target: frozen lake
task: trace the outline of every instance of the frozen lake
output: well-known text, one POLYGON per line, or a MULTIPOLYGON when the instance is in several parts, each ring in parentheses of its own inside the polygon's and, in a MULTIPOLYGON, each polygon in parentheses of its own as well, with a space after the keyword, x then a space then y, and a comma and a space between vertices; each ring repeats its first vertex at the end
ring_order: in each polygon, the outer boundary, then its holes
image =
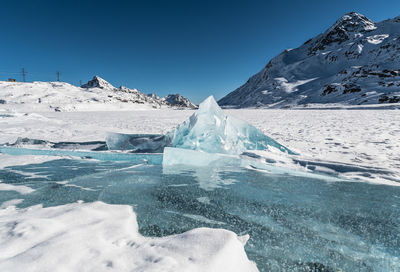
POLYGON ((400 233, 399 110, 260 110, 251 109, 224 111, 247 121, 300 155, 288 158, 267 154, 266 162, 293 169, 324 171, 338 177, 329 181, 322 177, 278 175, 230 165, 215 167, 190 167, 182 168, 161 166, 161 155, 147 154, 141 157, 127 153, 101 151, 91 152, 85 144, 102 147, 109 132, 151 134, 164 134, 189 117, 194 111, 152 110, 117 112, 84 112, 30 113, 6 112, 0 116, 0 144, 13 143, 20 137, 39 140, 39 146, 21 145, 26 149, 2 146, 0 157, 0 271, 41 271, 54 268, 60 262, 74 272, 82 268, 95 271, 222 271, 231 263, 230 271, 254 271, 246 256, 256 263, 259 271, 396 271, 400 269, 400 233), (247 234, 250 238, 243 251, 243 245, 247 234), (39 208, 36 203, 50 208, 39 208), (152 244, 160 246, 155 251, 152 244), (142 165, 144 159, 149 163, 142 165))
POLYGON ((0 203, 15 199, 23 199, 16 206, 20 208, 40 204, 46 206, 57 206, 82 200, 86 202, 101 201, 110 204, 127 204, 132 206, 136 214, 141 234, 148 236, 162 236, 179 233, 200 227, 221 228, 231 230, 240 235, 251 235, 245 249, 249 259, 255 261, 260 271, 323 271, 387 271, 395 271, 400 268, 400 187, 346 181, 330 182, 313 178, 273 175, 243 168, 185 167, 164 167, 160 165, 133 165, 129 162, 111 162, 82 159, 68 159, 64 158, 17 166, 10 166, 0 169, 0 179, 2 183, 17 186, 24 185, 35 190, 27 194, 9 190, 0 192, 0 203))

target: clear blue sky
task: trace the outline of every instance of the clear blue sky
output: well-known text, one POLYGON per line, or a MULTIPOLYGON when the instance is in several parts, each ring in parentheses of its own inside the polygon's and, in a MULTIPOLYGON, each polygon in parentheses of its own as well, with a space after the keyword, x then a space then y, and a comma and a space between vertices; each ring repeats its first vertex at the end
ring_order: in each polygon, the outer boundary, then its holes
POLYGON ((116 86, 124 85, 148 93, 153 92, 160 96, 178 92, 197 102, 211 94, 219 99, 245 82, 249 77, 263 68, 270 59, 286 48, 296 48, 308 39, 322 32, 344 14, 351 11, 362 13, 374 21, 379 21, 400 15, 400 1, 341 0, 331 1, 324 0, 236 1, 144 1, 1 1, 0 32, 0 80, 5 80, 9 77, 22 78, 18 73, 23 66, 28 72, 27 80, 55 81, 57 69, 61 72, 61 80, 77 85, 81 79, 84 83, 94 75, 99 75, 116 86))

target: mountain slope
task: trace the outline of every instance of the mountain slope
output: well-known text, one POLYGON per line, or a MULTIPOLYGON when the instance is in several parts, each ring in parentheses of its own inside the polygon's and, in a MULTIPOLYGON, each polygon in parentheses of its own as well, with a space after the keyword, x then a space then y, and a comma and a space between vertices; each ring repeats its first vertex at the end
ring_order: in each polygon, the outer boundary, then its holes
POLYGON ((271 60, 260 72, 253 76, 243 85, 220 100, 218 103, 223 106, 248 107, 260 106, 275 107, 287 107, 315 103, 336 103, 352 105, 364 104, 393 103, 400 102, 400 65, 398 61, 400 57, 400 17, 375 23, 364 16, 355 12, 351 12, 343 16, 331 27, 323 33, 309 40, 299 47, 292 50, 286 50, 271 60))

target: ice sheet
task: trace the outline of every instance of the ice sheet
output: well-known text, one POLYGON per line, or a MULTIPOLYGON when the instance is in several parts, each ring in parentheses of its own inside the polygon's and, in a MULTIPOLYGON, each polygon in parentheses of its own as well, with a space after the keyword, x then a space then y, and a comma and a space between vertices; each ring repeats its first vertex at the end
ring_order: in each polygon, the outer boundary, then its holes
MULTIPOLYGON (((101 200, 107 203, 131 205, 138 217, 141 234, 148 236, 163 236, 180 233, 199 227, 225 228, 241 235, 249 234, 250 238, 245 248, 250 259, 255 261, 261 271, 288 271, 311 271, 313 267, 322 267, 329 271, 356 271, 362 268, 373 271, 391 271, 398 267, 400 254, 398 245, 399 187, 377 186, 361 182, 327 182, 316 177, 285 175, 276 175, 267 170, 267 174, 240 167, 211 165, 202 167, 190 166, 179 166, 139 165, 131 168, 129 162, 117 163, 89 160, 60 159, 40 164, 8 167, 0 171, 0 179, 5 178, 3 183, 30 186, 35 192, 24 195, 10 191, 0 193, 0 203, 6 207, 16 199, 24 199, 16 204, 20 209, 43 203, 46 207, 73 203, 82 199, 88 202, 101 200), (173 169, 182 171, 164 171, 173 169)), ((111 211, 110 219, 114 219, 111 211)))
POLYGON ((105 161, 127 161, 131 162, 135 164, 143 163, 160 164, 162 163, 162 156, 159 154, 144 154, 122 153, 115 152, 93 151, 76 151, 70 150, 48 149, 37 149, 19 148, 0 146, 0 153, 19 156, 22 155, 56 156, 68 156, 79 157, 89 159, 95 159, 105 161))

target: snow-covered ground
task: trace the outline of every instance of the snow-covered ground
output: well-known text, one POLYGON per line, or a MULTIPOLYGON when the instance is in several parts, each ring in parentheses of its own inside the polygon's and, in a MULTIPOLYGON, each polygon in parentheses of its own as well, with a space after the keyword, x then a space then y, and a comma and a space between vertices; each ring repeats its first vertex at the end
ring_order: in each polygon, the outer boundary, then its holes
POLYGON ((308 161, 319 161, 330 166, 337 164, 336 168, 343 176, 360 178, 367 181, 396 185, 400 185, 400 110, 394 110, 232 110, 230 114, 245 119, 285 146, 299 153, 301 157, 308 161), (344 172, 339 168, 349 167, 344 172))
POLYGON ((109 88, 103 87, 83 88, 77 87, 65 82, 34 82, 30 83, 20 82, 8 82, 0 81, 0 109, 8 109, 33 112, 62 111, 94 111, 98 110, 105 111, 133 110, 159 108, 162 106, 158 100, 142 93, 135 89, 129 89, 124 87, 118 88, 111 87, 109 88))
POLYGON ((122 86, 116 88, 102 78, 96 76, 81 88, 65 82, 12 82, 0 81, 0 109, 18 110, 31 112, 76 111, 123 111, 127 110, 154 109, 173 107, 184 108, 196 108, 196 106, 188 99, 178 94, 171 94, 164 98, 160 98, 154 94, 145 94, 136 89, 132 89, 122 86))
MULTIPOLYGON (((240 110, 227 110, 227 113, 247 121, 255 126, 282 144, 299 153, 302 160, 311 161, 317 161, 324 165, 336 168, 343 175, 347 177, 356 177, 377 183, 381 182, 395 185, 400 182, 400 110, 284 110, 242 109, 240 110)), ((132 133, 164 133, 187 119, 194 111, 184 110, 160 109, 162 110, 144 110, 116 112, 59 112, 29 113, 25 114, 0 111, 0 115, 7 116, 0 118, 0 143, 13 143, 19 137, 25 137, 53 141, 101 141, 105 140, 107 132, 132 133)))

